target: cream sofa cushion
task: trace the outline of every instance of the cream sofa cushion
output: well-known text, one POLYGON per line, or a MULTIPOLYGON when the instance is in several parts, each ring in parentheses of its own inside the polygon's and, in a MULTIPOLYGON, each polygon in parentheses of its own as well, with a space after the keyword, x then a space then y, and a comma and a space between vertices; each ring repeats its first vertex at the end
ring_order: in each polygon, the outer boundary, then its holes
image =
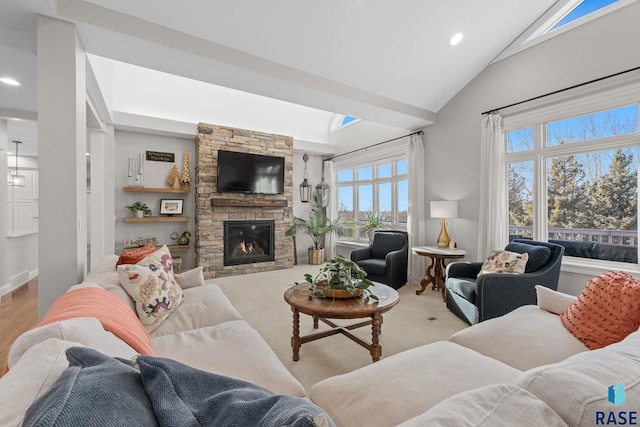
POLYGON ((398 427, 450 426, 463 427, 538 427, 542 426, 551 427, 567 427, 566 423, 545 403, 530 393, 514 385, 508 384, 500 384, 487 386, 461 393, 445 400, 424 413, 402 424, 398 427))
POLYGON ((118 255, 107 255, 92 266, 82 284, 93 284, 103 288, 114 294, 127 303, 127 304, 135 314, 135 303, 126 291, 120 284, 117 271, 115 266, 118 259, 118 255))
POLYGON ((284 366, 273 351, 256 330, 243 320, 234 320, 214 326, 200 328, 154 338, 153 347, 156 356, 174 359, 198 369, 247 381, 263 387, 277 394, 284 394, 303 398, 305 392, 302 386, 284 366))
POLYGON ((95 318, 81 317, 57 322, 32 329, 21 335, 14 342, 8 354, 8 365, 11 369, 21 358, 25 352, 39 343, 51 338, 56 338, 63 341, 73 341, 87 347, 93 348, 112 357, 130 358, 137 354, 135 350, 111 332, 104 330, 101 323, 95 318))
POLYGON ((69 341, 65 341, 54 338, 49 338, 32 346, 26 350, 22 356, 0 380, 0 402, 3 402, 0 411, 0 426, 7 427, 21 426, 25 413, 32 403, 51 387, 69 365, 65 353, 67 348, 82 345, 69 341))
POLYGON ((506 315, 479 323, 470 328, 463 329, 450 337, 449 341, 459 344, 521 370, 525 371, 540 366, 561 361, 577 353, 589 350, 583 343, 572 335, 561 323, 559 316, 533 305, 520 307, 506 315))
POLYGON ((634 332, 622 341, 608 346, 604 348, 577 354, 559 363, 542 367, 528 371, 519 376, 514 383, 535 395, 542 400, 564 419, 571 426, 596 426, 596 412, 601 411, 607 414, 611 411, 637 411, 640 405, 640 332, 634 332), (608 387, 614 385, 617 381, 625 387, 626 400, 622 406, 617 407, 608 401, 608 387))
POLYGON ((157 337, 199 328, 213 326, 232 320, 241 320, 241 316, 223 292, 220 287, 214 284, 206 284, 206 285, 185 289, 183 291, 184 297, 182 303, 176 309, 156 330, 151 333, 151 337, 157 337))
POLYGON ((444 341, 433 343, 402 352, 346 374, 326 379, 312 386, 309 396, 313 402, 325 409, 329 415, 338 426, 365 426, 370 427, 393 426, 417 416, 443 400, 458 393, 490 384, 511 382, 522 372, 500 362, 453 343, 444 341))

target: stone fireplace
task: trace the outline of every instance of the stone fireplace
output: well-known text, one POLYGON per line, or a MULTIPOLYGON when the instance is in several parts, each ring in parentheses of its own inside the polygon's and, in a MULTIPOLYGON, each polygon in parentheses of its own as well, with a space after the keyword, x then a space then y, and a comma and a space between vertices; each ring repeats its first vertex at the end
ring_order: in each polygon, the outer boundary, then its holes
POLYGON ((257 221, 224 221, 224 259, 223 263, 225 266, 274 261, 274 221, 270 220, 259 220, 257 221))
POLYGON ((293 139, 290 137, 247 130, 199 123, 195 154, 195 185, 196 189, 195 244, 196 265, 202 266, 205 278, 212 278, 289 268, 293 267, 293 239, 285 234, 292 223, 293 215, 293 139), (285 157, 284 194, 271 194, 217 193, 217 154, 220 149, 275 156, 285 157), (240 255, 234 242, 231 249, 224 245, 226 237, 231 230, 227 230, 226 225, 237 225, 243 222, 272 223, 271 230, 273 234, 269 247, 263 247, 260 235, 252 239, 248 248, 246 240, 244 251, 252 251, 246 256, 240 255), (258 242, 259 250, 253 241, 258 242), (265 258, 270 250, 269 259, 265 258), (264 256, 256 253, 265 252, 264 256))

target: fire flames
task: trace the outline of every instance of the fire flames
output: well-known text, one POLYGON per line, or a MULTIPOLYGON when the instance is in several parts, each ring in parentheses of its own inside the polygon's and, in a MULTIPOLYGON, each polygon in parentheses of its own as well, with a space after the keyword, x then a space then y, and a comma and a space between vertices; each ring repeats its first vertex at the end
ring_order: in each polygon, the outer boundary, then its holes
POLYGON ((243 240, 240 246, 243 253, 248 254, 252 253, 254 248, 253 244, 251 242, 247 243, 246 244, 243 240))

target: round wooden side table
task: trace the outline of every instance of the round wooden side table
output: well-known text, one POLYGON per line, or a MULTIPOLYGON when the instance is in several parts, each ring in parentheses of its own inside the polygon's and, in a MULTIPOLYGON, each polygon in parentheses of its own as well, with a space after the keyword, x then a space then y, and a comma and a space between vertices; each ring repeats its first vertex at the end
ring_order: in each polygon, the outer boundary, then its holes
POLYGON ((449 258, 454 259, 462 258, 466 255, 466 251, 459 249, 454 249, 442 248, 435 246, 413 246, 412 251, 415 255, 430 257, 431 263, 426 270, 426 278, 420 281, 421 289, 416 291, 416 295, 420 295, 430 283, 433 289, 441 290, 443 302, 445 299, 444 278, 445 268, 445 259, 449 258))

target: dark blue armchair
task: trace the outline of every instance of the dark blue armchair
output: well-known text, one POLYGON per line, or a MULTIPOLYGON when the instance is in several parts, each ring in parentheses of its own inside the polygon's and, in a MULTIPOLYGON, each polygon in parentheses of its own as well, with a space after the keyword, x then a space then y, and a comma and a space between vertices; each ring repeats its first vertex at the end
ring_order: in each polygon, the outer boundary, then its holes
POLYGON ((351 260, 357 263, 367 274, 367 278, 373 281, 383 283, 397 289, 406 284, 407 278, 408 248, 408 236, 407 232, 393 230, 375 231, 373 242, 366 248, 355 250, 351 252, 351 260))
POLYGON ((446 303, 448 308, 462 319, 471 325, 489 319, 501 316, 523 305, 536 304, 537 300, 535 285, 541 285, 557 291, 562 257, 564 253, 564 247, 553 243, 541 242, 525 239, 518 239, 513 241, 504 249, 511 252, 528 253, 529 257, 524 274, 493 273, 485 274, 477 277, 483 262, 453 262, 447 265, 445 279, 446 303))

